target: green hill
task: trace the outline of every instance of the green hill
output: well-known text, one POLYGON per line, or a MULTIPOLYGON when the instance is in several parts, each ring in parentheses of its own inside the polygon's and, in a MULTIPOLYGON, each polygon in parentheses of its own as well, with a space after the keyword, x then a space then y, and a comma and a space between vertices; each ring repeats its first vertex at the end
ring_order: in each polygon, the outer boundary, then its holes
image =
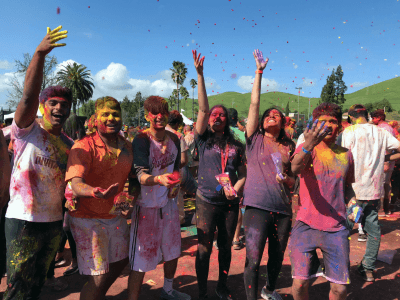
MULTIPOLYGON (((375 84, 362 89, 356 92, 345 95, 346 101, 343 108, 349 108, 351 105, 359 103, 363 104, 372 103, 383 100, 385 97, 390 103, 395 111, 400 111, 400 77, 398 77, 375 84)), ((229 108, 233 107, 237 109, 240 117, 247 117, 248 110, 250 103, 251 93, 247 93, 243 94, 235 92, 225 92, 225 93, 208 96, 210 107, 217 104, 222 104, 229 108)), ((297 94, 292 94, 281 92, 269 92, 267 93, 261 94, 261 100, 260 111, 261 113, 268 108, 274 105, 278 106, 284 110, 289 101, 290 112, 298 111, 297 94)), ((308 113, 308 101, 310 100, 310 112, 318 105, 320 98, 310 98, 299 96, 299 110, 301 113, 307 111, 308 113)), ((187 99, 187 101, 182 101, 181 106, 185 111, 185 116, 192 117, 192 99, 187 99)), ((349 85, 348 87, 348 91, 352 89, 349 85)), ((196 98, 194 102, 198 102, 196 98)))

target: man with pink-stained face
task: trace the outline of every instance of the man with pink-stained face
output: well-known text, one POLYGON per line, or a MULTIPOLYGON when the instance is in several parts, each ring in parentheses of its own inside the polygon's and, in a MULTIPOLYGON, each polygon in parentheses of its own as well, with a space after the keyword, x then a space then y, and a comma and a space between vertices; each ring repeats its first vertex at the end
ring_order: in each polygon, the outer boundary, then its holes
POLYGON ((146 120, 150 123, 150 127, 137 135, 132 143, 135 155, 133 168, 141 185, 141 196, 136 203, 132 213, 132 221, 129 258, 131 270, 128 283, 128 300, 137 300, 139 296, 141 287, 145 273, 156 268, 162 258, 164 262, 164 284, 160 298, 170 300, 191 300, 190 296, 173 289, 173 281, 177 267, 178 259, 181 253, 181 240, 179 214, 175 198, 179 189, 174 188, 179 182, 179 170, 181 163, 181 145, 178 136, 170 131, 166 130, 169 115, 168 104, 165 99, 157 96, 150 96, 144 103, 145 114, 146 120))

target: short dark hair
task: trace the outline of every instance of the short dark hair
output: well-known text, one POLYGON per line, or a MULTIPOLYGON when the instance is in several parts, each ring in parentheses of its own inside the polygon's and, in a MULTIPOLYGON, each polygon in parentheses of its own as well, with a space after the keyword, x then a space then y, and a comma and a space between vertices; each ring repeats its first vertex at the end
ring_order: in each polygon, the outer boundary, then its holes
POLYGON ((361 104, 355 104, 349 108, 348 115, 357 119, 357 118, 362 117, 368 120, 368 112, 365 106, 361 104))
POLYGON ((238 118, 238 114, 237 110, 233 108, 229 108, 228 110, 229 116, 229 122, 230 126, 236 127, 237 126, 238 118))
POLYGON ((169 112, 168 120, 168 124, 173 126, 175 125, 179 125, 183 124, 183 118, 181 114, 176 110, 173 110, 169 112))
POLYGON ((50 86, 46 88, 40 93, 39 98, 39 102, 40 104, 44 104, 48 99, 49 98, 56 97, 60 97, 65 98, 71 105, 72 103, 72 93, 70 89, 69 88, 58 85, 59 86, 50 86))
POLYGON ((314 120, 318 119, 320 116, 325 115, 331 116, 336 118, 338 122, 338 123, 341 127, 342 117, 342 111, 340 106, 336 104, 332 103, 323 103, 314 109, 314 110, 312 114, 314 120))
POLYGON ((168 107, 168 103, 164 98, 157 96, 150 96, 145 100, 144 105, 144 109, 148 112, 150 112, 155 115, 160 114, 158 113, 164 114, 168 114, 169 112, 168 107))
POLYGON ((378 109, 376 110, 370 114, 371 116, 371 118, 379 118, 384 121, 385 121, 386 118, 385 113, 383 109, 378 109))
POLYGON ((278 138, 278 140, 281 140, 285 138, 286 136, 285 129, 286 119, 282 111, 274 107, 270 107, 272 108, 267 109, 263 114, 260 121, 260 130, 263 136, 264 134, 265 136, 265 131, 264 126, 263 128, 265 118, 267 118, 272 110, 277 110, 281 118, 281 129, 278 138))

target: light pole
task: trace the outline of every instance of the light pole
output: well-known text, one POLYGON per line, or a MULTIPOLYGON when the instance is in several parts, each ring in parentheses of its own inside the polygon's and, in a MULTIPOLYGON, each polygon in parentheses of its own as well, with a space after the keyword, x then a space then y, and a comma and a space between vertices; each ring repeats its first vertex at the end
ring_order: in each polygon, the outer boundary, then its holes
POLYGON ((232 106, 233 108, 233 104, 236 102, 232 101, 232 106))
POLYGON ((299 123, 299 100, 300 90, 303 88, 301 87, 297 87, 295 88, 299 90, 298 93, 298 117, 297 120, 298 118, 297 123, 299 123))

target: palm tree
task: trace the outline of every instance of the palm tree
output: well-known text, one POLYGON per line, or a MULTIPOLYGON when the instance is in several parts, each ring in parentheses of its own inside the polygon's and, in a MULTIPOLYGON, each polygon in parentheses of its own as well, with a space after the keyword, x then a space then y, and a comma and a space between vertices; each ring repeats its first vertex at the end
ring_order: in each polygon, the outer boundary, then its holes
POLYGON ((90 70, 87 70, 86 66, 74 62, 73 65, 69 64, 61 69, 57 74, 57 82, 63 86, 70 88, 72 92, 73 98, 73 112, 76 113, 76 106, 79 99, 79 103, 82 104, 89 100, 93 94, 93 88, 95 87, 92 81, 90 70))
POLYGON ((195 79, 191 79, 190 84, 193 90, 192 108, 192 112, 193 118, 192 116, 192 121, 194 121, 194 90, 197 85, 197 81, 195 79))
POLYGON ((169 69, 172 71, 171 77, 173 80, 177 85, 177 109, 179 112, 179 86, 183 84, 186 78, 187 70, 184 63, 182 62, 177 61, 173 61, 173 68, 169 69))

